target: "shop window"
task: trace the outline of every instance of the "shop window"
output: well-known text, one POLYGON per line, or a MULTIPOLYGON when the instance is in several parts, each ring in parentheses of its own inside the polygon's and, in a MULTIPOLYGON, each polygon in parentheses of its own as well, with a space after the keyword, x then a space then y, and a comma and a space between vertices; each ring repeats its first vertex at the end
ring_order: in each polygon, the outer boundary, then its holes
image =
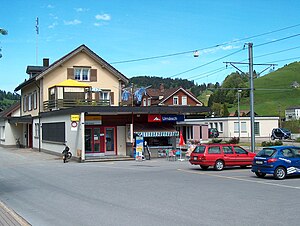
POLYGON ((59 142, 63 143, 66 141, 65 136, 65 123, 63 122, 58 122, 56 123, 43 123, 42 126, 42 140, 45 141, 59 142))

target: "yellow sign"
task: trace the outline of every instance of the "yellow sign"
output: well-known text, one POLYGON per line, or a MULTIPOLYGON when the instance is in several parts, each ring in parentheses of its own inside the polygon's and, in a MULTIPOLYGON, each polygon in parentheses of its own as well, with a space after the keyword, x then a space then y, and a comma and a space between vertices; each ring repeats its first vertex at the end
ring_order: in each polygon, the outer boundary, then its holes
POLYGON ((91 121, 89 120, 94 121, 98 120, 101 121, 102 120, 102 116, 96 115, 88 115, 86 116, 85 117, 85 121, 91 121))
POLYGON ((71 119, 72 123, 73 121, 77 122, 80 121, 80 115, 71 115, 71 119))

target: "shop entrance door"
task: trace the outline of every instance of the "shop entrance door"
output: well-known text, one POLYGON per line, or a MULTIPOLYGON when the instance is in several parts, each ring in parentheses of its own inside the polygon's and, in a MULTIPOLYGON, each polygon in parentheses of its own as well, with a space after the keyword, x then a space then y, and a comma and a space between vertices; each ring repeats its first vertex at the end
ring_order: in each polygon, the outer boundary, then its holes
POLYGON ((85 152, 88 153, 100 153, 100 128, 98 127, 88 127, 86 128, 85 129, 85 152))
POLYGON ((106 154, 109 155, 113 155, 117 154, 115 152, 115 128, 113 127, 106 127, 105 130, 105 144, 106 154))

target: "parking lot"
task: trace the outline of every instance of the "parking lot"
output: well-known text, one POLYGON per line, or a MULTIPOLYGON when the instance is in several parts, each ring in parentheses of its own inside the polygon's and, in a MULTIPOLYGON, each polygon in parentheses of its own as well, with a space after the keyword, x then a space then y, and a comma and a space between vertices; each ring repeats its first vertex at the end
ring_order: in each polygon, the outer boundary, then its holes
POLYGON ((292 177, 282 181, 276 180, 268 176, 264 179, 258 178, 250 172, 250 168, 242 169, 238 167, 225 169, 219 172, 212 169, 202 170, 197 166, 192 166, 186 161, 168 161, 164 159, 156 159, 139 162, 133 161, 99 162, 84 163, 70 162, 64 165, 59 157, 24 149, 20 150, 4 149, 0 147, 0 199, 33 225, 299 225, 300 191, 300 177, 292 177))

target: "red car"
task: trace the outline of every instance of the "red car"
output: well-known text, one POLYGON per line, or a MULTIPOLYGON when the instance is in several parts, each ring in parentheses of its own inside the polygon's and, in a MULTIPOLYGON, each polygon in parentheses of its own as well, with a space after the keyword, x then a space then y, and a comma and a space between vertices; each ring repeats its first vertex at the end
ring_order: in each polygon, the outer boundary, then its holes
POLYGON ((226 166, 239 166, 244 167, 252 165, 253 160, 256 155, 255 153, 250 152, 235 144, 202 144, 197 146, 193 151, 190 156, 189 162, 193 165, 199 165, 203 169, 208 169, 209 166, 213 166, 215 170, 221 171, 226 166))

